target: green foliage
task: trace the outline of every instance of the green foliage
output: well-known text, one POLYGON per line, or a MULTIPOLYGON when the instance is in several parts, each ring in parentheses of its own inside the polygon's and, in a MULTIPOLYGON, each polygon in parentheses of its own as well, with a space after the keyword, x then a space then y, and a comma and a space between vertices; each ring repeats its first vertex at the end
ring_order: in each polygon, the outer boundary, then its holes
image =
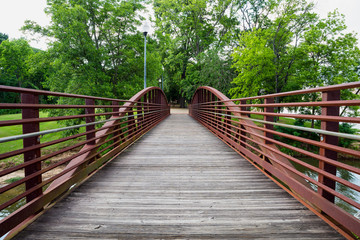
MULTIPOLYGON (((10 40, 3 41, 0 47, 0 83, 1 85, 39 89, 43 89, 42 83, 44 82, 48 73, 49 63, 44 64, 42 56, 46 54, 46 52, 31 47, 25 39, 10 40)), ((20 100, 20 94, 9 92, 0 92, 0 101, 4 103, 18 103, 20 100)), ((14 109, 1 109, 0 114, 17 113, 21 111, 14 109)), ((47 103, 49 100, 42 96, 40 100, 41 103, 47 103)))
POLYGON ((271 48, 267 46, 269 31, 260 29, 242 33, 239 47, 235 48, 233 54, 232 54, 234 62, 233 66, 239 74, 232 82, 237 86, 230 90, 230 94, 234 97, 252 96, 260 94, 262 89, 268 89, 274 87, 273 80, 275 69, 275 65, 273 61, 275 55, 271 48))
MULTIPOLYGON (((51 68, 44 85, 54 91, 118 98, 128 98, 143 88, 143 58, 144 40, 142 34, 136 30, 142 18, 138 15, 140 10, 144 9, 141 1, 123 1, 109 0, 103 1, 97 0, 85 1, 50 0, 46 12, 51 16, 52 24, 47 28, 42 28, 30 20, 23 29, 29 31, 52 37, 54 40, 47 54, 43 56, 45 62, 50 62, 51 68)), ((161 72, 160 57, 158 52, 154 50, 156 42, 149 38, 148 45, 148 72, 149 86, 155 85, 161 72)))
POLYGON ((1 73, 2 79, 6 84, 4 85, 18 86, 20 87, 29 85, 27 74, 28 76, 27 69, 27 61, 29 57, 33 53, 32 49, 26 40, 22 39, 18 39, 20 40, 15 40, 11 41, 7 40, 2 42, 0 46, 0 59, 1 73))
POLYGON ((265 28, 255 28, 240 33, 239 46, 235 49, 233 55, 234 63, 233 67, 240 73, 234 80, 235 87, 230 90, 231 95, 235 97, 244 97, 267 94, 299 89, 300 85, 294 76, 296 72, 295 65, 299 55, 299 44, 303 34, 316 19, 316 14, 310 12, 314 5, 308 3, 304 0, 284 0, 272 5, 271 12, 275 18, 273 21, 268 20, 265 28))
MULTIPOLYGON (((137 29, 143 19, 138 13, 145 8, 141 1, 93 0, 89 1, 49 0, 46 12, 51 18, 51 25, 45 29, 28 20, 23 30, 41 34, 54 39, 46 53, 41 53, 33 57, 41 64, 32 65, 31 71, 35 74, 46 73, 43 85, 53 91, 123 99, 128 99, 143 88, 144 39, 142 34, 137 29)), ((147 53, 147 86, 157 86, 162 71, 160 54, 157 50, 157 42, 148 36, 147 53)), ((65 109, 54 112, 50 115, 61 115, 80 114, 82 110, 70 110, 65 109)), ((57 103, 76 104, 78 100, 59 98, 57 103)), ((77 120, 65 121, 65 125, 77 124, 77 120)))
MULTIPOLYGON (((320 138, 318 134, 312 132, 299 130, 280 126, 274 126, 274 129, 279 132, 288 134, 303 138, 308 139, 319 141, 320 138)), ((276 141, 277 140, 296 147, 301 149, 305 149, 309 151, 316 152, 318 151, 318 147, 297 141, 287 138, 280 136, 275 136, 276 141)), ((305 127, 306 120, 302 119, 297 119, 293 122, 295 126, 305 127)), ((294 155, 294 151, 291 150, 283 147, 282 146, 281 150, 286 153, 290 155, 294 155)))
MULTIPOLYGON (((166 86, 167 94, 171 93, 170 99, 177 98, 184 96, 188 99, 192 96, 195 88, 200 85, 209 85, 209 79, 205 79, 207 75, 203 69, 209 69, 215 67, 219 69, 221 62, 215 60, 221 60, 224 55, 226 60, 229 55, 219 52, 217 55, 217 50, 222 48, 229 39, 232 27, 235 23, 234 18, 232 18, 231 1, 221 0, 214 1, 204 0, 187 1, 167 0, 154 0, 154 5, 156 29, 156 33, 160 43, 162 59, 166 74, 170 82, 166 86), (213 57, 216 62, 212 63, 207 57, 213 57)), ((223 81, 223 79, 214 79, 214 86, 223 81)), ((225 71, 230 76, 229 66, 225 71)), ((212 77, 217 77, 213 71, 212 77)))
MULTIPOLYGON (((354 127, 354 125, 347 123, 340 123, 339 128, 339 132, 343 133, 352 134, 356 134, 357 130, 354 127)), ((353 143, 356 142, 355 140, 351 139, 343 138, 339 138, 339 146, 341 146, 347 148, 351 148, 353 143)))
MULTIPOLYGON (((0 138, 9 136, 20 135, 22 134, 22 125, 14 125, 12 126, 0 127, 0 138)), ((15 141, 6 142, 0 144, 0 154, 24 148, 22 140, 17 140, 15 141)), ((78 143, 81 138, 76 139, 67 141, 54 145, 45 148, 41 151, 49 151, 51 152, 78 143)), ((23 155, 19 155, 17 156, 2 160, 0 164, 0 168, 5 168, 23 162, 23 155)), ((40 123, 40 131, 43 131, 62 127, 62 123, 58 122, 51 121, 51 122, 40 123)), ((48 142, 54 140, 59 139, 63 136, 61 131, 56 133, 48 134, 41 137, 41 143, 48 142)), ((8 114, 6 115, 0 115, 0 121, 5 121, 12 120, 21 119, 21 114, 8 114)), ((50 117, 49 114, 45 112, 40 112, 40 118, 50 117)), ((81 128, 79 132, 84 132, 86 128, 81 128)))
POLYGON ((299 45, 302 53, 297 67, 301 70, 297 76, 300 81, 307 86, 315 87, 325 85, 332 85, 347 82, 357 81, 359 76, 355 70, 359 63, 360 52, 357 46, 357 40, 354 34, 350 33, 346 34, 343 32, 346 28, 344 21, 344 16, 335 11, 330 13, 326 19, 321 19, 312 25, 310 30, 304 33, 304 41, 299 45))
MULTIPOLYGON (((22 39, 9 41, 3 39, 7 39, 7 35, 0 34, 0 38, 3 40, 0 46, 0 85, 14 86, 19 87, 28 87, 32 85, 32 84, 29 78, 28 67, 28 60, 33 53, 32 49, 29 45, 26 40, 22 39)), ((20 101, 20 94, 16 93, 8 92, 0 92, 0 101, 4 103, 16 103, 20 101)), ((19 110, 7 109, 0 109, 0 114, 14 113, 19 112, 19 110)))
POLYGON ((0 44, 4 41, 8 39, 8 35, 0 32, 0 44))
MULTIPOLYGON (((329 14, 327 18, 321 19, 313 11, 313 4, 303 0, 280 0, 272 5, 271 12, 273 20, 267 20, 265 25, 252 28, 238 33, 239 37, 237 46, 232 54, 234 62, 233 66, 239 74, 233 81, 234 86, 230 90, 231 97, 246 97, 331 85, 355 81, 359 81, 359 67, 360 51, 357 45, 357 39, 355 34, 349 33, 345 34, 344 16, 335 11, 329 14)), ((321 100, 320 94, 313 93, 302 96, 295 96, 275 99, 276 102, 297 101, 317 101, 321 100)), ((290 108, 307 114, 314 114, 320 110, 315 107, 290 108)), ((355 99, 358 95, 350 90, 342 90, 342 99, 355 99)), ((359 114, 359 107, 349 107, 342 115, 355 116, 359 114)), ((314 121, 311 126, 314 127, 314 121)))
POLYGON ((17 181, 22 179, 24 177, 12 177, 14 178, 7 179, 4 181, 8 184, 10 184, 17 181))

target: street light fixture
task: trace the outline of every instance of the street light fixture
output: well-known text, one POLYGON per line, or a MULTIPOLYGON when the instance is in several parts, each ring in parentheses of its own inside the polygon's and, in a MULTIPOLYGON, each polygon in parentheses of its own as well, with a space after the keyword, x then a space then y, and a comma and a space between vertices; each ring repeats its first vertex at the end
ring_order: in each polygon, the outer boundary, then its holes
POLYGON ((146 44, 147 40, 146 42, 146 37, 149 31, 149 27, 150 28, 147 22, 145 22, 143 26, 144 42, 144 90, 146 87, 146 44))

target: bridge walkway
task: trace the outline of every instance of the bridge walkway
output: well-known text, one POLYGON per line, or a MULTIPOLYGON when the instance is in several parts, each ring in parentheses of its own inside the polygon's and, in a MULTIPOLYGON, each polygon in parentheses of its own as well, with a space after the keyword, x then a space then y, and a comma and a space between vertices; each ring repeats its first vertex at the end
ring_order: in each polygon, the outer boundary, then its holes
POLYGON ((118 157, 17 235, 14 239, 343 239, 339 234, 295 199, 269 179, 244 159, 188 115, 180 114, 172 114, 118 157))

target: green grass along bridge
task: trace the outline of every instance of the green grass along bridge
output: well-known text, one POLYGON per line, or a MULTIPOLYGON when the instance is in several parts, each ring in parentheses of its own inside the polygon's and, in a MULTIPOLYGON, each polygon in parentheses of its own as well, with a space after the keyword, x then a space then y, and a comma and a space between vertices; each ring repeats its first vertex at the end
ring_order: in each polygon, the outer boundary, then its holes
POLYGON ((0 127, 22 125, 23 135, 0 138, 0 144, 13 141, 23 141, 23 148, 0 153, 0 160, 4 161, 17 156, 24 156, 24 161, 0 172, 0 177, 5 177, 17 171, 24 171, 24 177, 0 187, 0 194, 6 194, 15 189, 23 189, 17 194, 1 202, 0 210, 9 213, 0 221, 0 235, 6 238, 23 239, 238 239, 350 239, 360 236, 360 221, 352 213, 360 210, 359 200, 343 194, 338 188, 345 187, 360 193, 360 186, 335 174, 339 168, 360 176, 360 169, 336 160, 339 154, 359 159, 360 153, 355 147, 347 148, 338 145, 339 137, 360 141, 359 135, 339 132, 339 123, 345 122, 360 124, 359 118, 338 116, 340 111, 349 106, 360 106, 360 100, 342 100, 341 93, 346 89, 360 88, 360 82, 346 84, 249 98, 230 100, 215 89, 208 87, 201 87, 195 92, 188 113, 171 112, 164 94, 160 88, 152 87, 142 90, 129 100, 121 100, 0 86, 0 90, 19 93, 22 103, 0 103, 1 109, 22 109, 22 119, 0 121, 0 127), (287 113, 277 113, 274 109, 278 107, 302 107, 321 106, 322 115, 306 115, 287 113), (321 95, 321 100, 314 102, 301 101, 284 103, 274 103, 277 97, 300 95, 315 93, 321 95), (66 99, 74 98, 84 103, 78 105, 60 104, 52 105, 39 103, 39 98, 43 95, 66 99), (72 125, 59 129, 40 131, 42 123, 53 121, 67 121, 77 119, 78 125, 72 125), (277 131, 274 126, 316 133, 319 137, 318 141, 277 131), (290 123, 293 118, 321 121, 321 128, 300 127, 290 123), (43 141, 41 136, 80 128, 65 137, 43 141), (45 109, 56 109, 60 114, 39 118, 39 112, 45 109), (298 171, 293 165, 301 165, 316 174, 311 176, 298 171), (293 156, 303 155, 318 161, 315 166, 293 156), (69 115, 61 114, 64 109, 83 109, 75 114, 69 115), (288 145, 284 139, 290 139, 299 144, 288 145), (51 147, 72 141, 64 147, 56 148, 51 147), (46 173, 61 169, 49 177, 45 177, 46 173), (7 210, 15 205, 17 210, 11 212, 7 210), (289 150, 296 154, 288 155, 289 150))

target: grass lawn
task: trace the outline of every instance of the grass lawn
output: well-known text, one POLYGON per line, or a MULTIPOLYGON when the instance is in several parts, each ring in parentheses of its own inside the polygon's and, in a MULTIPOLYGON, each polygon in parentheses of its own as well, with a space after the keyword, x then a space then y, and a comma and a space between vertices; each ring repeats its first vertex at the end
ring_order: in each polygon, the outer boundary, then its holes
MULTIPOLYGON (((13 126, 0 127, 0 138, 9 136, 20 135, 22 134, 22 125, 15 125, 13 126)), ((21 149, 23 148, 23 144, 22 140, 17 140, 15 141, 6 142, 0 144, 0 154, 11 151, 21 149)), ((7 167, 7 165, 11 165, 21 163, 23 160, 23 155, 18 155, 20 156, 15 156, 8 159, 0 160, 0 168, 7 167)), ((72 140, 58 144, 50 146, 46 148, 42 149, 42 152, 51 152, 65 147, 73 144, 79 140, 74 139, 76 140, 72 140)), ((64 127, 56 121, 46 122, 40 123, 40 131, 48 130, 64 127)), ((42 136, 40 141, 42 143, 58 139, 63 137, 63 132, 57 132, 42 136)), ((9 120, 21 119, 22 118, 21 114, 9 114, 7 115, 0 115, 0 121, 9 120)), ((40 112, 40 118, 48 117, 48 113, 44 112, 40 112)), ((79 132, 84 132, 85 128, 81 128, 79 132)))

